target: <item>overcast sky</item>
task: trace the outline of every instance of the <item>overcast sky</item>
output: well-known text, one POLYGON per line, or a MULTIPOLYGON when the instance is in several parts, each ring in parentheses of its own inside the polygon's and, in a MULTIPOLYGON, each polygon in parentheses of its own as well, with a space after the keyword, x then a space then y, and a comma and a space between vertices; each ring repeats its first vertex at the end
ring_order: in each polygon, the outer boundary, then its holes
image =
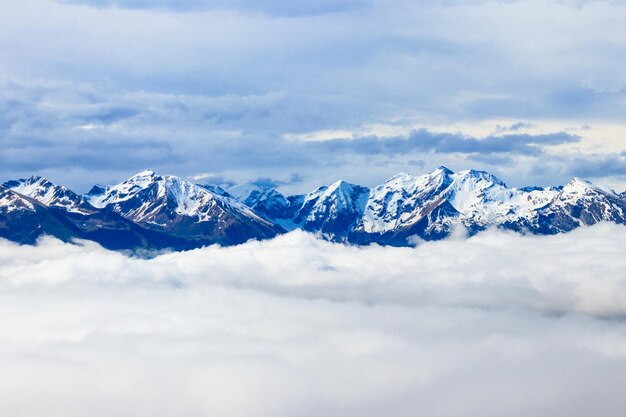
POLYGON ((4 0, 0 5, 0 176, 3 180, 39 174, 83 192, 94 182, 115 183, 145 168, 207 182, 243 182, 264 178, 281 184, 285 192, 301 192, 341 178, 372 187, 398 172, 423 173, 444 164, 455 170, 471 168, 490 170, 511 185, 561 184, 576 175, 623 190, 626 186, 626 5, 619 1, 552 0, 489 1, 473 0, 318 0, 314 1, 192 0, 4 0))

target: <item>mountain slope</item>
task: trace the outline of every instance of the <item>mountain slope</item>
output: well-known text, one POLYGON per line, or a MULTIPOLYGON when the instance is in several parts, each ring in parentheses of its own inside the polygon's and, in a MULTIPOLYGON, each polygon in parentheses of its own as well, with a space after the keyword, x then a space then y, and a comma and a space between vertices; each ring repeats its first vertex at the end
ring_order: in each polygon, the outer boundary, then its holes
POLYGON ((349 232, 362 215, 369 192, 368 188, 348 183, 344 181, 338 181, 328 186, 323 186, 312 192, 305 195, 285 196, 272 187, 258 184, 245 184, 233 187, 228 190, 237 200, 249 207, 261 216, 275 223, 280 224, 285 230, 301 229, 318 234, 329 240, 338 241, 345 241, 349 232))
POLYGON ((462 226, 472 233, 491 227, 499 227, 518 231, 528 231, 536 233, 551 233, 570 230, 583 224, 593 224, 603 220, 623 223, 625 219, 623 210, 624 200, 615 193, 596 188, 591 192, 585 192, 589 187, 542 188, 538 187, 521 189, 507 187, 505 183, 487 172, 471 170, 454 172, 443 166, 431 173, 418 177, 402 174, 393 177, 382 185, 372 190, 362 219, 350 234, 350 241, 357 243, 375 242, 393 244, 405 244, 407 239, 414 235, 427 239, 437 239, 447 236, 456 227, 462 226))
POLYGON ((50 235, 66 241, 79 237, 77 233, 66 226, 55 214, 56 213, 37 201, 21 195, 3 186, 0 186, 0 237, 8 239, 20 243, 31 244, 35 243, 38 238, 44 234, 50 235))
POLYGON ((99 193, 93 192, 84 197, 95 207, 109 209, 132 221, 149 229, 170 234, 175 237, 197 242, 198 245, 215 243, 228 244, 242 243, 251 238, 262 239, 272 237, 283 231, 280 227, 254 213, 250 208, 225 195, 221 195, 174 176, 162 176, 150 171, 144 171, 117 185, 98 188, 99 193))
POLYGON ((456 212, 444 202, 442 194, 451 185, 453 172, 444 167, 440 168, 429 174, 417 177, 406 174, 399 174, 394 176, 381 185, 372 189, 368 198, 362 219, 355 228, 356 234, 384 234, 391 231, 408 230, 435 212, 442 210, 452 216, 456 212))
POLYGON ((286 230, 293 230, 295 227, 293 219, 299 206, 298 202, 293 199, 288 199, 281 193, 271 186, 250 183, 232 187, 228 189, 228 194, 251 209, 257 214, 265 219, 277 224, 286 230))
POLYGON ((293 221, 296 226, 304 230, 317 233, 330 240, 337 241, 344 241, 350 231, 362 216, 370 189, 343 181, 338 181, 328 186, 324 186, 304 196, 296 213, 293 221))
POLYGON ((86 214, 93 213, 95 210, 83 197, 62 186, 54 184, 46 179, 39 176, 33 176, 27 179, 14 180, 5 182, 3 186, 19 194, 32 198, 49 207, 59 207, 71 212, 86 214))
POLYGON ((551 233, 567 232, 584 225, 592 225, 602 221, 621 223, 626 223, 626 199, 610 189, 596 186, 584 180, 575 178, 560 190, 551 202, 538 212, 531 227, 538 233, 551 233))
POLYGON ((281 222, 287 229, 300 228, 330 240, 363 244, 372 243, 404 245, 414 236, 426 239, 438 239, 448 236, 455 228, 462 227, 473 233, 492 227, 536 233, 555 233, 602 221, 625 222, 624 196, 599 187, 585 186, 509 188, 503 181, 485 171, 469 170, 454 172, 444 166, 432 172, 421 176, 398 174, 371 190, 341 181, 318 189, 303 196, 286 197, 271 188, 248 185, 234 187, 230 192, 262 216, 274 222, 281 222))
POLYGON ((94 241, 109 249, 119 250, 124 249, 188 249, 196 246, 183 239, 177 239, 165 234, 148 230, 109 210, 96 208, 88 203, 85 198, 62 186, 57 185, 43 178, 35 176, 28 179, 14 180, 5 182, 5 194, 11 196, 4 222, 12 223, 12 230, 26 232, 24 239, 10 239, 31 243, 42 234, 49 234, 66 241, 77 238, 94 241), (30 214, 20 212, 19 207, 27 207, 32 209, 30 214))

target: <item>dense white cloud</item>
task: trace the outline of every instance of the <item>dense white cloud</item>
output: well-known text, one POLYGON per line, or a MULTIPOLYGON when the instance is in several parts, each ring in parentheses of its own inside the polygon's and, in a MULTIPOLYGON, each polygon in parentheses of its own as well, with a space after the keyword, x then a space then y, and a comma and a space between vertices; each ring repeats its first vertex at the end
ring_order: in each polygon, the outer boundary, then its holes
POLYGON ((621 416, 626 405, 621 388, 626 381, 626 336, 623 318, 626 314, 626 228, 608 223, 552 237, 521 236, 492 230, 472 238, 420 243, 416 248, 352 247, 323 242, 301 232, 230 248, 213 247, 158 256, 150 260, 130 258, 87 242, 80 247, 45 238, 38 246, 19 246, 2 240, 0 250, 0 414, 15 416, 231 416, 416 416, 556 416, 621 416))

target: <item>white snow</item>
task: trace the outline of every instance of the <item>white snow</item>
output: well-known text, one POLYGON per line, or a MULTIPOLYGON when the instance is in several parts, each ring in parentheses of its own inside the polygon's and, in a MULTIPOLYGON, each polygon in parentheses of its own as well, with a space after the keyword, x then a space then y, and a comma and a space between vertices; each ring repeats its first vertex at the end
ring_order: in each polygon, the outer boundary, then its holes
POLYGON ((315 202, 310 209, 305 221, 315 221, 319 219, 336 219, 341 213, 363 213, 367 196, 367 192, 357 194, 355 200, 356 185, 340 180, 327 187, 321 187, 305 196, 302 207, 306 207, 309 202, 315 202))
POLYGON ((408 226, 422 219, 432 208, 447 200, 459 213, 459 217, 454 219, 448 218, 441 221, 470 222, 486 225, 492 223, 532 216, 536 211, 552 201, 558 193, 555 189, 544 189, 528 191, 508 187, 501 181, 490 174, 480 171, 468 170, 455 173, 442 167, 430 173, 417 177, 406 174, 398 174, 371 191, 361 225, 363 231, 371 233, 383 233, 401 227, 408 226))
MULTIPOLYGON (((500 180, 487 172, 471 170, 455 172, 443 167, 430 173, 418 176, 402 173, 395 175, 381 185, 369 190, 340 180, 309 193, 296 203, 291 203, 281 194, 271 187, 255 184, 246 184, 230 188, 228 192, 233 198, 173 176, 161 176, 150 170, 143 171, 117 185, 103 187, 103 194, 88 195, 83 198, 97 208, 109 207, 131 220, 163 225, 163 213, 173 213, 184 216, 197 217, 199 222, 218 219, 225 220, 230 216, 240 219, 247 218, 270 225, 269 221, 256 214, 244 201, 253 207, 261 201, 278 213, 294 210, 295 215, 269 219, 289 231, 310 222, 326 224, 347 215, 357 219, 356 230, 371 233, 383 233, 409 227, 429 216, 429 226, 434 230, 444 229, 455 224, 485 226, 522 221, 529 224, 536 224, 540 214, 558 210, 566 215, 573 206, 587 207, 594 204, 590 219, 614 220, 616 214, 624 217, 622 198, 609 188, 597 186, 576 177, 563 188, 510 189, 500 180), (435 215, 435 210, 445 204, 452 215, 435 215)), ((84 212, 83 199, 64 187, 55 185, 39 176, 12 183, 11 189, 16 193, 35 199, 45 205, 63 207, 69 211, 84 212)), ((33 206, 26 199, 21 202, 10 194, 4 193, 0 205, 10 211, 33 206)))
POLYGON ((19 180, 18 184, 10 187, 11 190, 19 194, 32 198, 45 205, 55 207, 61 207, 70 212, 81 213, 85 214, 90 212, 79 206, 82 201, 80 197, 65 187, 54 184, 42 177, 34 176, 32 178, 19 180))
POLYGON ((15 211, 23 210, 34 211, 34 205, 29 201, 23 198, 18 194, 15 193, 8 189, 0 187, 0 207, 5 213, 9 213, 15 211))
POLYGON ((110 206, 121 214, 136 221, 158 224, 154 219, 155 215, 166 207, 171 207, 175 213, 187 216, 198 216, 198 222, 214 220, 216 215, 216 210, 221 213, 217 217, 224 216, 226 211, 233 215, 243 215, 266 224, 270 223, 255 214, 250 208, 232 198, 215 193, 176 176, 165 175, 161 176, 150 170, 146 170, 135 175, 120 184, 107 187, 105 192, 101 195, 87 196, 89 202, 96 207, 102 208, 110 206), (120 212, 120 204, 132 199, 141 198, 139 194, 149 188, 153 187, 155 194, 147 196, 140 206, 127 212, 120 212))

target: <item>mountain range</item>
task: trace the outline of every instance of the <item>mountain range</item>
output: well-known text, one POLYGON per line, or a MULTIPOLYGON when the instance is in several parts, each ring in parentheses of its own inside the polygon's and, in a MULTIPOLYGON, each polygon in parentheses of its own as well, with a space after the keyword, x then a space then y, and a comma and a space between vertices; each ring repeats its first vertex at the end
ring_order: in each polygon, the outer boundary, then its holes
POLYGON ((534 234, 556 234, 604 221, 626 224, 626 195, 576 178, 564 186, 511 188, 489 172, 472 170, 454 172, 444 166, 422 176, 399 174, 373 188, 338 181, 303 195, 286 196, 267 184, 243 184, 224 189, 216 185, 193 183, 177 177, 144 170, 118 185, 96 185, 84 196, 37 176, 6 182, 0 186, 0 237, 30 245, 45 233, 63 240, 88 239, 114 250, 185 250, 212 244, 233 245, 252 239, 267 239, 295 229, 301 229, 328 240, 361 245, 375 243, 383 245, 405 246, 413 244, 416 238, 430 240, 445 238, 458 228, 464 228, 471 234, 493 227, 534 234))

